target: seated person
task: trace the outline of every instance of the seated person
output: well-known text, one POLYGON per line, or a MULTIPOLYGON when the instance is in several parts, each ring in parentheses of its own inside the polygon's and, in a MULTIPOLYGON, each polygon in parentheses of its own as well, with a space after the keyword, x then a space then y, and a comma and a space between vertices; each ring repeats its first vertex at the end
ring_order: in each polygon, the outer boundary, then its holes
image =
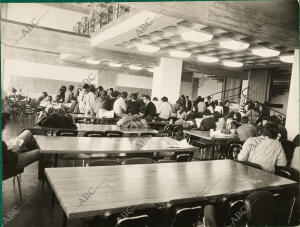
POLYGON ((113 109, 115 113, 116 116, 118 117, 122 117, 126 115, 127 106, 126 104, 127 94, 128 96, 127 92, 122 92, 120 97, 114 102, 113 109))
POLYGON ((165 121, 163 120, 168 120, 170 118, 171 114, 172 107, 168 101, 168 98, 166 97, 162 97, 161 99, 161 103, 157 111, 159 119, 160 120, 165 121))
POLYGON ((214 118, 213 118, 211 113, 207 108, 204 112, 204 119, 201 121, 200 130, 205 131, 209 131, 211 129, 215 129, 216 126, 214 118))
POLYGON ((271 172, 275 172, 275 165, 280 166, 286 166, 287 162, 285 154, 281 144, 277 139, 278 129, 279 128, 272 124, 267 124, 263 126, 262 136, 256 137, 251 137, 247 139, 243 146, 241 151, 238 156, 238 160, 243 161, 247 161, 258 164, 265 170, 271 172))
POLYGON ((249 120, 247 116, 243 116, 241 119, 241 126, 237 128, 237 133, 241 141, 245 141, 249 138, 258 136, 258 132, 255 126, 251 124, 248 123, 249 120))
POLYGON ((137 99, 137 95, 136 93, 132 93, 130 97, 131 98, 128 102, 127 107, 127 111, 125 112, 133 114, 134 115, 139 113, 140 111, 140 104, 138 100, 137 99))
POLYGON ((36 101, 38 104, 38 105, 48 96, 47 92, 42 92, 42 94, 38 97, 36 101))
POLYGON ((45 107, 49 105, 47 104, 50 104, 52 101, 52 96, 48 95, 47 97, 40 102, 39 106, 45 107))
MULTIPOLYGON (((32 144, 32 140, 33 138, 31 133, 29 130, 25 130, 18 136, 16 141, 21 141, 22 144, 16 145, 18 144, 9 144, 9 147, 3 140, 2 143, 2 150, 3 176, 7 176, 13 174, 16 170, 21 169, 40 159, 41 155, 40 150, 37 149, 28 151, 26 150, 34 148, 34 145, 30 145, 32 144)), ((6 125, 9 121, 10 117, 8 113, 2 113, 2 130, 4 130, 6 125)))

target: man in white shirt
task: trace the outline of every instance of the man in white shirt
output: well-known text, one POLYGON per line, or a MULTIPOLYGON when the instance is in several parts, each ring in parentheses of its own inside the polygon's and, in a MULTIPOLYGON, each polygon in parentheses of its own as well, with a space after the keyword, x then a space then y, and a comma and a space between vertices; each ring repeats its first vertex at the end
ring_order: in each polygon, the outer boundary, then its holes
POLYGON ((124 117, 122 116, 126 115, 127 106, 125 101, 126 101, 127 96, 128 96, 127 92, 122 92, 121 96, 114 102, 113 109, 115 113, 116 116, 119 117, 124 117))
POLYGON ((168 104, 168 98, 166 97, 162 97, 161 100, 161 104, 160 104, 157 112, 159 115, 159 119, 162 120, 168 120, 171 114, 171 110, 172 108, 170 104, 169 102, 168 104))

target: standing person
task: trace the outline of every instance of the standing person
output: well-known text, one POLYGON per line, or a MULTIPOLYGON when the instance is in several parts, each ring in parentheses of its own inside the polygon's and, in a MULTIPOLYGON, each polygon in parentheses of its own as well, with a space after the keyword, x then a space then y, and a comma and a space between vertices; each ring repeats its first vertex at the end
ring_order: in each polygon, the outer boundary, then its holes
POLYGON ((192 103, 190 99, 189 100, 189 96, 186 96, 185 99, 185 108, 187 112, 192 111, 192 103))
POLYGON ((122 117, 127 114, 126 113, 127 108, 126 101, 128 95, 127 92, 122 92, 120 97, 114 102, 113 109, 115 113, 116 116, 118 117, 122 117))
POLYGON ((204 98, 200 98, 198 104, 197 105, 198 113, 204 113, 204 112, 206 109, 206 104, 204 102, 204 98))
POLYGON ((254 125, 256 124, 257 118, 259 115, 259 114, 254 108, 254 104, 251 102, 249 102, 248 106, 248 110, 245 115, 246 116, 247 116, 249 120, 249 124, 250 123, 254 125))
POLYGON ((227 100, 226 100, 224 105, 223 108, 223 114, 226 115, 229 113, 230 105, 229 101, 227 100))
POLYGON ((112 92, 113 94, 114 90, 113 88, 108 88, 110 89, 107 89, 108 96, 111 97, 112 97, 112 92))
POLYGON ((129 99, 127 106, 127 111, 125 112, 133 114, 134 115, 139 113, 140 111, 140 104, 138 100, 137 99, 137 95, 136 93, 132 93, 130 97, 130 101, 129 99))
POLYGON ((97 114, 99 114, 99 110, 108 110, 109 108, 109 101, 107 95, 107 91, 103 90, 96 96, 94 105, 93 109, 94 107, 94 112, 97 114))
POLYGON ((158 110, 157 111, 159 119, 160 120, 168 120, 170 118, 171 114, 172 107, 171 106, 169 102, 168 103, 168 98, 166 97, 162 97, 161 100, 161 105, 160 105, 158 110))
POLYGON ((224 112, 223 107, 224 106, 222 106, 220 101, 216 101, 216 105, 214 111, 217 112, 219 112, 222 116, 224 112))
POLYGON ((56 102, 60 102, 61 103, 65 102, 65 94, 67 89, 66 86, 61 86, 61 87, 58 92, 55 98, 56 102))
POLYGON ((67 92, 66 93, 65 98, 66 96, 65 101, 65 103, 72 103, 70 102, 75 100, 75 95, 73 91, 74 90, 74 86, 72 85, 70 85, 67 92))
POLYGON ((153 97, 152 101, 155 105, 156 106, 156 110, 158 110, 160 105, 160 102, 159 102, 157 97, 153 97))
POLYGON ((88 84, 84 84, 81 91, 80 92, 78 97, 77 100, 79 104, 79 109, 80 113, 85 113, 85 104, 84 99, 85 95, 87 95, 88 94, 89 86, 88 84))
POLYGON ((152 102, 151 101, 150 96, 148 95, 142 95, 142 99, 145 105, 144 114, 143 113, 143 118, 149 122, 152 121, 156 114, 156 107, 154 103, 152 102))
POLYGON ((94 85, 90 85, 89 88, 88 93, 85 95, 84 96, 85 113, 87 115, 92 115, 93 117, 94 113, 94 109, 95 97, 96 99, 95 94, 95 92, 96 90, 94 85))
POLYGON ((212 105, 213 109, 214 107, 214 102, 212 102, 212 99, 209 95, 207 98, 207 101, 205 102, 206 108, 210 105, 212 105))

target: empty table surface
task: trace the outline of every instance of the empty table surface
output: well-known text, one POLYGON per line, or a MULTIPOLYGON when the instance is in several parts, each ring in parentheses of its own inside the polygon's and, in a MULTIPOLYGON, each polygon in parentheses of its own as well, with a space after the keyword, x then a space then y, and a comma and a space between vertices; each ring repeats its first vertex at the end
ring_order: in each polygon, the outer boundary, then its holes
POLYGON ((210 132, 208 131, 201 131, 195 130, 192 130, 188 131, 184 131, 185 134, 187 134, 198 137, 202 139, 209 140, 226 140, 237 139, 238 137, 234 134, 231 133, 227 135, 223 135, 217 136, 216 135, 212 137, 210 136, 210 132))
POLYGON ((57 136, 53 137, 49 136, 39 136, 35 135, 34 137, 42 153, 51 153, 55 154, 64 153, 128 153, 148 153, 166 151, 174 152, 187 151, 196 151, 198 148, 185 144, 181 144, 180 142, 168 137, 122 137, 118 138, 102 137, 69 137, 57 136))
POLYGON ((79 218, 100 215, 108 209, 119 208, 129 206, 133 206, 146 203, 165 203, 171 200, 189 198, 201 199, 206 198, 223 198, 221 197, 237 194, 247 194, 259 189, 272 190, 292 186, 298 183, 275 175, 271 173, 261 170, 230 160, 219 160, 217 161, 211 161, 176 163, 163 163, 157 164, 92 167, 50 168, 45 170, 48 179, 64 211, 68 218, 79 218))
POLYGON ((120 131, 126 134, 135 134, 146 133, 150 133, 155 134, 159 131, 148 128, 121 128, 115 125, 103 125, 85 124, 76 124, 77 126, 77 130, 80 131, 96 131, 103 132, 111 130, 114 131, 120 131))

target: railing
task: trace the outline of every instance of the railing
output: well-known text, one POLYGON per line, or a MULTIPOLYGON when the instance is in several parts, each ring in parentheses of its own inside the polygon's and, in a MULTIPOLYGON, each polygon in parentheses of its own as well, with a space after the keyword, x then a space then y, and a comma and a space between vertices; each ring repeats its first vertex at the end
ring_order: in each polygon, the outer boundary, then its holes
MULTIPOLYGON (((206 98, 211 97, 215 95, 223 93, 234 90, 240 89, 240 87, 238 87, 236 88, 230 89, 223 91, 215 93, 212 94, 205 97, 206 98)), ((220 99, 213 99, 216 100, 222 100, 220 99)), ((238 95, 240 95, 239 93, 238 95)))

